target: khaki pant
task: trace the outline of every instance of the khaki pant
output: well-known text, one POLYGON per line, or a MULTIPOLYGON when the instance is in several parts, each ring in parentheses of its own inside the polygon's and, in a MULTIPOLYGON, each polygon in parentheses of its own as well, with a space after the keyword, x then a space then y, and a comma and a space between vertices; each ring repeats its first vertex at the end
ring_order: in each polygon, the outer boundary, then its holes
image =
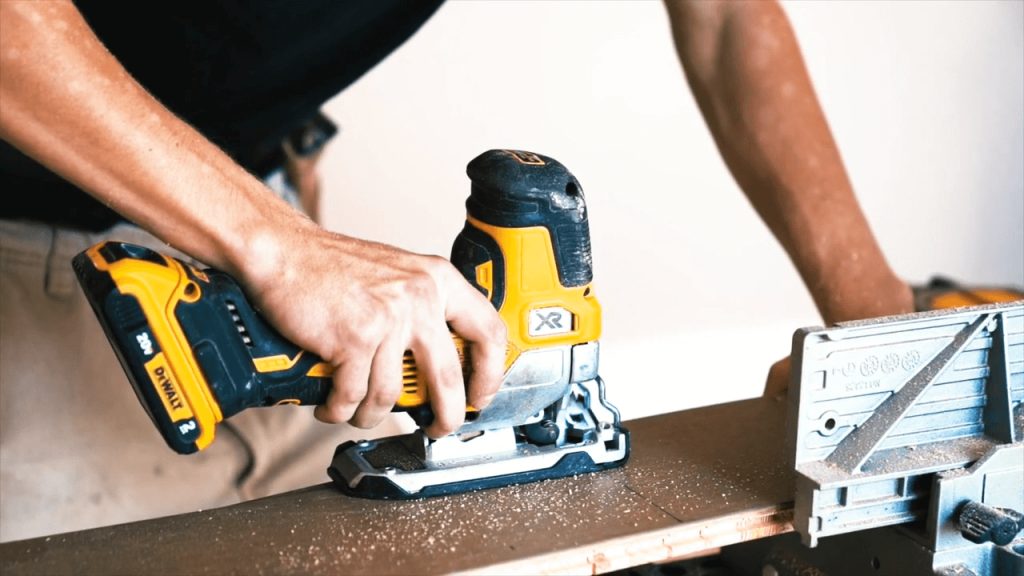
POLYGON ((247 410, 218 425, 215 441, 203 452, 185 456, 172 452, 142 409, 73 273, 71 257, 104 238, 151 246, 165 253, 173 253, 153 237, 133 226, 121 225, 100 234, 88 234, 36 224, 0 221, 0 542, 205 509, 329 481, 326 470, 336 445, 342 441, 401 433, 411 429, 411 420, 396 414, 372 432, 315 421, 311 408, 286 406, 247 410))

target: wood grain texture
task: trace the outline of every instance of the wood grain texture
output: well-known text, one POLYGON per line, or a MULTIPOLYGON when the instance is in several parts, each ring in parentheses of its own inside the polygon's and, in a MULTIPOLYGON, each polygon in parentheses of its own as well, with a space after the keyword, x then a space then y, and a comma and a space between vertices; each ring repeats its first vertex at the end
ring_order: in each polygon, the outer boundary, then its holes
POLYGON ((601 572, 688 555, 741 541, 791 530, 793 478, 783 446, 784 401, 761 398, 629 421, 634 450, 626 467, 606 472, 412 502, 371 501, 342 496, 330 483, 223 508, 0 545, 0 571, 4 574, 107 574, 128 573, 273 574, 569 573, 601 572))

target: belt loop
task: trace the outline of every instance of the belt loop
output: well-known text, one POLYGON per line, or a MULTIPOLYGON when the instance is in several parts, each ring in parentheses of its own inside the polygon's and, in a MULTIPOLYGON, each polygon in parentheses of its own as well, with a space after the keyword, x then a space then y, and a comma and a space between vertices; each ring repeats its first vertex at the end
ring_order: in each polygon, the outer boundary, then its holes
POLYGON ((81 234, 62 230, 58 227, 50 226, 51 238, 50 247, 47 255, 44 282, 44 288, 47 295, 56 299, 66 300, 72 296, 76 287, 76 282, 71 264, 71 258, 76 254, 81 243, 81 234))

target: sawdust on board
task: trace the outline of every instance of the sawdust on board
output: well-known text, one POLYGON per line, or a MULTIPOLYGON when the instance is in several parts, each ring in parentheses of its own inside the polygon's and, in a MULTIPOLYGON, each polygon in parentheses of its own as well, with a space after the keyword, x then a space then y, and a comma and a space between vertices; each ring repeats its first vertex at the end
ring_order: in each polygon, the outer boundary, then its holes
MULTIPOLYGON (((449 571, 453 565, 450 559, 442 564, 437 559, 449 554, 472 558, 486 553, 494 558, 477 558, 465 565, 481 565, 520 557, 541 543, 558 542, 560 547, 577 546, 591 541, 594 533, 630 533, 639 525, 666 523, 665 514, 624 488, 628 477, 622 469, 424 500, 379 502, 363 507, 359 520, 360 531, 351 529, 351 501, 335 517, 321 509, 314 527, 305 525, 298 516, 283 542, 271 541, 267 544, 277 550, 279 568, 301 571, 332 569, 358 570, 359 566, 391 566, 396 573, 449 571)), ((319 503, 330 509, 330 501, 307 503, 300 500, 294 503, 296 511, 319 503)))

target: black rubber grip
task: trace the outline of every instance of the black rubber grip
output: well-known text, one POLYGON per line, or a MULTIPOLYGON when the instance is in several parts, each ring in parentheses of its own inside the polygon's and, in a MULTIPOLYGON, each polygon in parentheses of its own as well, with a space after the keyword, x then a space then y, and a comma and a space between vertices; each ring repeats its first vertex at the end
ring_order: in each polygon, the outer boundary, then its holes
POLYGON ((468 163, 467 173, 471 181, 471 194, 466 203, 467 213, 474 218, 491 225, 508 228, 543 226, 550 232, 560 281, 564 287, 584 286, 593 280, 592 259, 587 209, 582 187, 573 175, 559 162, 546 156, 518 150, 489 150, 468 163))
POLYGON ((459 270, 469 283, 486 296, 495 308, 500 310, 505 298, 505 277, 506 271, 505 260, 500 248, 494 238, 467 221, 463 229, 457 236, 452 248, 451 259, 452 264, 459 270), (492 284, 490 292, 478 283, 476 272, 478 266, 489 261, 492 262, 492 284))

